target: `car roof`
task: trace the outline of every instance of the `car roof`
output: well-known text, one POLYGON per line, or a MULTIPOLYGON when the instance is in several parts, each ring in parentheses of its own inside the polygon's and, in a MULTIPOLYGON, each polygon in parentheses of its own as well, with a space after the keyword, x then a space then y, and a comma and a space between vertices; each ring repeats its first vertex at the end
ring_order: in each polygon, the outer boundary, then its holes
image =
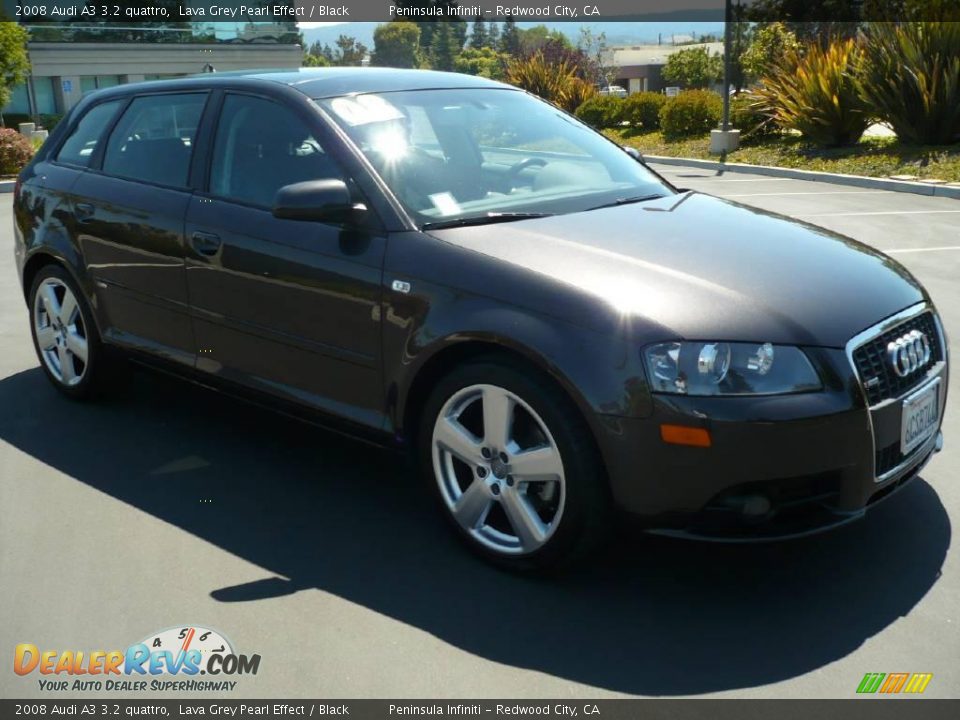
POLYGON ((370 67, 328 67, 324 68, 265 69, 207 73, 181 78, 120 85, 97 94, 101 97, 142 92, 147 88, 154 90, 171 90, 181 88, 215 87, 221 85, 235 86, 239 84, 255 86, 270 83, 287 85, 312 98, 325 98, 360 93, 434 89, 475 88, 496 88, 517 90, 513 86, 476 76, 457 73, 422 70, 370 67))

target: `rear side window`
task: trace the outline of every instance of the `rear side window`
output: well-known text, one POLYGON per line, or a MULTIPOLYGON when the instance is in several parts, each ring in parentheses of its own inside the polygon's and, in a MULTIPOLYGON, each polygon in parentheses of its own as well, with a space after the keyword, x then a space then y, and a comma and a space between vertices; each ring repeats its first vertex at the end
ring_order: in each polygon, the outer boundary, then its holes
POLYGON ((64 163, 85 167, 89 166, 93 154, 106 126, 114 116, 123 101, 117 100, 96 105, 86 113, 60 149, 57 155, 57 160, 64 163))
POLYGON ((332 178, 346 180, 344 174, 312 134, 308 126, 291 110, 271 101, 250 96, 228 95, 223 104, 214 146, 210 177, 210 192, 217 196, 263 207, 272 207, 277 191, 283 186, 308 180, 332 178))
POLYGON ((207 94, 141 96, 133 100, 118 122, 108 142, 103 163, 103 172, 121 177, 182 188, 187 182, 192 149, 207 94))

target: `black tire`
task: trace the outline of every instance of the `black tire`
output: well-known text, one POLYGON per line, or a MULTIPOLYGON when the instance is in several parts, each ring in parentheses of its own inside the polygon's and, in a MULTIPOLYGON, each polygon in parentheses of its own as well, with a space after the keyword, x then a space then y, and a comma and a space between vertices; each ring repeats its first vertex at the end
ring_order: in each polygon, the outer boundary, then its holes
MULTIPOLYGON (((493 356, 472 361, 451 371, 437 383, 424 407, 418 434, 418 459, 423 477, 444 515, 467 546, 484 558, 508 569, 524 571, 553 571, 574 565, 591 556, 607 537, 611 522, 611 504, 605 470, 589 429, 578 409, 562 389, 548 377, 508 358, 493 356), (516 550, 505 552, 489 547, 456 520, 445 496, 444 485, 435 469, 434 426, 448 402, 475 385, 490 385, 506 390, 528 405, 545 425, 562 458, 564 497, 560 519, 543 545, 531 552, 516 550)), ((444 473, 442 462, 439 473, 444 473)))
POLYGON ((34 278, 28 295, 31 335, 41 368, 55 388, 68 397, 78 400, 92 400, 117 387, 122 374, 122 361, 105 347, 102 342, 87 299, 70 274, 61 265, 49 264, 40 269, 34 278), (82 333, 86 343, 87 358, 82 364, 82 373, 78 373, 79 361, 72 361, 71 367, 79 379, 74 383, 68 383, 52 369, 38 340, 38 312, 37 293, 51 281, 61 284, 71 292, 76 301, 77 312, 75 317, 80 323, 74 323, 78 335, 82 333))

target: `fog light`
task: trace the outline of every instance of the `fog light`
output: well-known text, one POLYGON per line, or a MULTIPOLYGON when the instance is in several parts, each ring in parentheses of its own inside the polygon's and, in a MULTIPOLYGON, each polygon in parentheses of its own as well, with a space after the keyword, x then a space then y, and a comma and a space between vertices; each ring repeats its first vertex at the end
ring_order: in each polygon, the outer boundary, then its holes
POLYGON ((712 443, 710 435, 706 429, 686 426, 663 424, 660 427, 662 440, 667 443, 699 447, 710 447, 712 443))

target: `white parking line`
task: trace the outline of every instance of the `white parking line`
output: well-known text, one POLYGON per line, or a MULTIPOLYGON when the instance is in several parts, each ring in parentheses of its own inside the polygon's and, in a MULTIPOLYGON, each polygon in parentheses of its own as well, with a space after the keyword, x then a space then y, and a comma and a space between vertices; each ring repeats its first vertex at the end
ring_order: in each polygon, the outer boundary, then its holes
POLYGON ((917 210, 915 211, 884 211, 862 212, 843 212, 821 213, 796 213, 796 215, 804 217, 832 217, 855 216, 875 216, 898 215, 942 214, 959 214, 960 210, 917 210))
POLYGON ((759 197, 782 196, 821 195, 829 194, 830 195, 842 195, 879 194, 891 191, 875 190, 851 191, 840 191, 822 190, 813 192, 781 192, 759 193, 723 194, 718 194, 718 196, 731 198, 736 197, 759 197))
POLYGON ((899 249, 883 250, 886 254, 903 253, 927 252, 946 251, 960 251, 960 246, 941 246, 943 247, 919 248, 909 248, 899 249))

